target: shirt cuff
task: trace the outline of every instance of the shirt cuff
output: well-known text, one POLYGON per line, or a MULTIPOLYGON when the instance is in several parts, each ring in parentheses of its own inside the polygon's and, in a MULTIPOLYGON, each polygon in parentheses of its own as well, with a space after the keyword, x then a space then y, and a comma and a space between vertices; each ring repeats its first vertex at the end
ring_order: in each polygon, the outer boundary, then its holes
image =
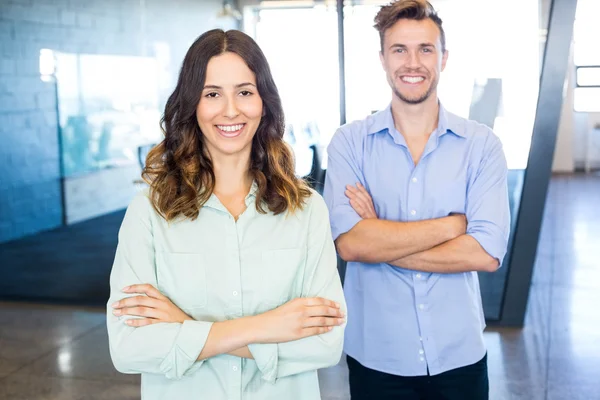
POLYGON ((485 231, 473 230, 467 233, 475 239, 482 247, 488 254, 499 261, 499 265, 502 265, 503 259, 506 253, 507 249, 507 243, 500 237, 502 237, 500 233, 495 234, 485 231))
POLYGON ((160 369, 168 379, 176 380, 194 373, 203 364, 204 360, 196 361, 206 342, 213 323, 211 322, 186 320, 182 325, 179 332, 172 349, 161 364, 160 369))
MULTIPOLYGON (((340 210, 340 212, 334 212, 330 218, 332 233, 332 237, 334 241, 341 235, 350 231, 362 218, 352 210, 347 211, 345 212, 340 210)), ((346 207, 350 207, 349 205, 346 207)))
POLYGON ((275 383, 277 375, 279 357, 278 354, 278 344, 274 343, 269 343, 265 344, 251 344, 247 346, 254 359, 262 375, 262 379, 271 383, 275 383))

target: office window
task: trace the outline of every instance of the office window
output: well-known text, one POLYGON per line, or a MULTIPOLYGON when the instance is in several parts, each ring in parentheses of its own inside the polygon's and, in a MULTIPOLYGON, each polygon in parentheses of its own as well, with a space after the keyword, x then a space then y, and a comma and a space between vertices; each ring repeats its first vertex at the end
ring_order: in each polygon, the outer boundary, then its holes
POLYGON ((597 23, 597 16, 600 15, 600 2, 597 0, 579 0, 577 6, 576 20, 574 26, 574 60, 577 70, 577 74, 576 87, 574 93, 574 108, 576 112, 600 112, 600 49, 597 38, 600 37, 600 24, 597 23))
POLYGON ((584 67, 577 67, 577 87, 600 87, 600 66, 588 66, 584 67))
POLYGON ((600 112, 600 87, 576 87, 574 94, 574 108, 576 112, 600 112))

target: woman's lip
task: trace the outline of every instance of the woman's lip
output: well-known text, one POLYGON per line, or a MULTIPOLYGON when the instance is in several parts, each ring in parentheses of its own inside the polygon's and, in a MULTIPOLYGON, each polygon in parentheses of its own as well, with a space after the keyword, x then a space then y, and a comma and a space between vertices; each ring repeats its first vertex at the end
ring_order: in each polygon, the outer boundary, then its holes
POLYGON ((244 129, 246 125, 247 124, 243 123, 241 124, 237 124, 219 125, 215 125, 216 128, 222 136, 229 138, 231 138, 236 137, 240 135, 244 129), (219 127, 219 126, 226 127, 233 126, 237 126, 235 125, 239 125, 243 126, 238 130, 236 131, 227 131, 220 128, 219 127))

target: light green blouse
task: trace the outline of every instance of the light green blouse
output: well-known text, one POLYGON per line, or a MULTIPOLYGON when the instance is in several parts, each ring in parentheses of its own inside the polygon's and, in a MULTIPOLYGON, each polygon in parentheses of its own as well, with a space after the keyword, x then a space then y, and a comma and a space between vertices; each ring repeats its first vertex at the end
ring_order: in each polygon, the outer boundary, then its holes
POLYGON ((255 184, 246 199, 247 209, 236 222, 214 194, 203 207, 197 219, 167 223, 151 206, 147 190, 138 194, 130 204, 119 232, 119 241, 110 280, 111 294, 108 302, 107 321, 111 356, 115 366, 121 373, 142 373, 142 400, 185 400, 189 399, 224 400, 307 400, 320 399, 317 369, 336 365, 341 358, 344 326, 337 327, 325 334, 285 343, 248 345, 255 360, 228 355, 220 355, 201 361, 196 361, 206 341, 213 322, 259 314, 277 307, 294 298, 319 296, 338 302, 346 314, 346 306, 337 269, 335 250, 331 235, 327 208, 321 196, 314 191, 303 210, 284 215, 260 214, 255 210, 255 184), (113 317, 111 304, 129 295, 120 290, 126 286, 140 283, 152 284, 195 320, 182 323, 163 323, 137 328, 124 324, 126 317, 113 317))

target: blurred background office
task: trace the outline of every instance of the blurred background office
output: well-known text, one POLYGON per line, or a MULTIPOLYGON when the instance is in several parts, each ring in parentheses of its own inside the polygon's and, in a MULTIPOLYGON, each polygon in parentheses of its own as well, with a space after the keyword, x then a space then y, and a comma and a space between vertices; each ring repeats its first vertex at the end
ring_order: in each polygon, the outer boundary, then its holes
MULTIPOLYGON (((116 373, 109 359, 103 307, 108 297, 108 279, 124 209, 137 191, 145 187, 139 176, 148 150, 162 139, 159 121, 166 100, 174 87, 183 56, 196 37, 210 28, 241 29, 256 39, 267 56, 282 98, 286 117, 286 139, 296 154, 296 171, 320 191, 327 168, 326 147, 337 127, 386 107, 391 94, 379 61, 379 38, 372 21, 384 0, 300 0, 296 1, 222 0, 0 0, 0 399, 139 399, 139 377, 116 373)), ((430 0, 444 21, 450 58, 439 85, 440 101, 452 112, 490 126, 501 139, 508 162, 512 226, 508 254, 499 272, 479 274, 487 325, 485 336, 489 350, 491 399, 600 399, 600 313, 595 309, 600 300, 600 47, 599 0, 430 0)), ((320 372, 323 400, 348 399, 347 372, 343 361, 337 366, 320 372)))

